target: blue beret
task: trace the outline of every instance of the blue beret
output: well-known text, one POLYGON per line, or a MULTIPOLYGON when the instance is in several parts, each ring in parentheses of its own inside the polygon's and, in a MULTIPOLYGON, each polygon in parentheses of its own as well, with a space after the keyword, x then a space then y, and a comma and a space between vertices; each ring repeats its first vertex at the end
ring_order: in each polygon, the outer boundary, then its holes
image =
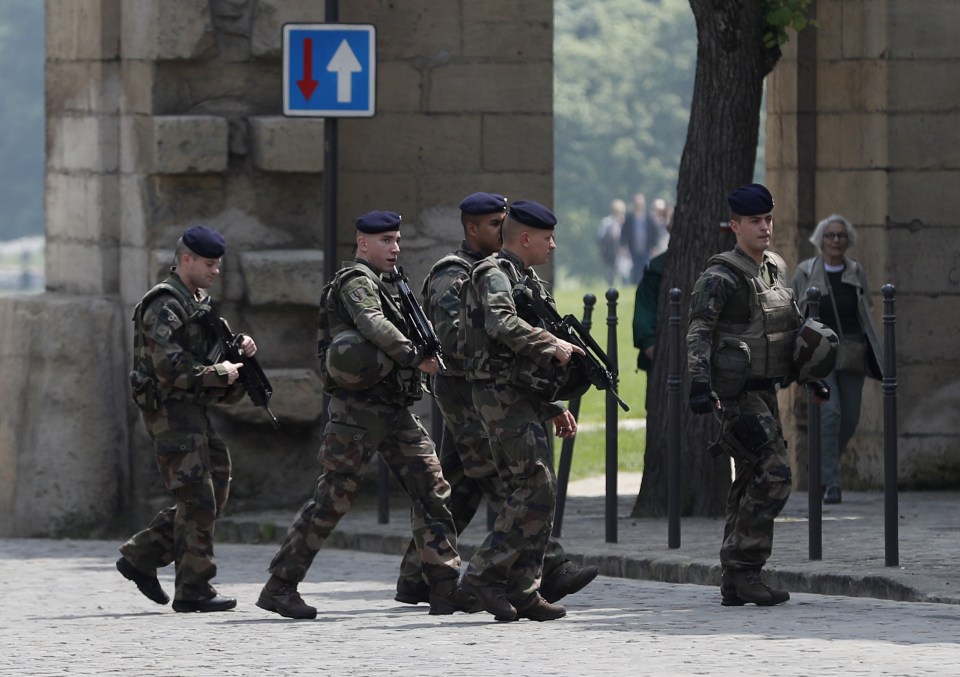
POLYGON ((768 189, 763 185, 754 183, 742 186, 730 193, 728 197, 728 203, 731 211, 735 214, 743 216, 751 216, 770 213, 773 209, 774 203, 772 196, 768 189))
POLYGON ((459 205, 460 211, 466 214, 476 215, 491 214, 507 210, 507 199, 502 195, 483 192, 478 192, 470 195, 463 199, 459 205))
POLYGON ((224 238, 218 231, 202 226, 191 226, 184 231, 182 235, 183 244, 195 254, 201 257, 214 259, 222 257, 226 250, 226 243, 224 238))
POLYGON ((509 210, 510 219, 531 227, 541 229, 554 229, 557 222, 555 215, 546 207, 536 202, 518 200, 511 204, 509 210))
POLYGON ((402 217, 397 212, 376 210, 364 214, 357 218, 356 223, 356 227, 360 232, 368 234, 374 234, 399 230, 402 217))

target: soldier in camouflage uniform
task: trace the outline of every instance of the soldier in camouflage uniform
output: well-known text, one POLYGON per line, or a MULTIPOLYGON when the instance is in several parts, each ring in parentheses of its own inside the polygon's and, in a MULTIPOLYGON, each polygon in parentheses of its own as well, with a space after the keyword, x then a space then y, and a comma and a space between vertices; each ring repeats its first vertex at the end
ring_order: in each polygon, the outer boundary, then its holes
POLYGON ((289 618, 315 618, 317 609, 304 603, 297 590, 319 549, 354 502, 363 473, 374 453, 378 450, 412 500, 411 518, 414 537, 430 589, 430 614, 480 611, 475 599, 458 588, 460 558, 456 549, 456 534, 449 508, 450 487, 443 477, 434 446, 420 421, 407 408, 422 396, 421 373, 432 374, 439 370, 436 357, 425 357, 418 346, 405 335, 407 328, 399 303, 384 281, 384 274, 394 269, 400 248, 400 216, 394 212, 374 211, 357 218, 357 258, 340 269, 321 294, 319 349, 322 382, 330 396, 329 417, 319 455, 323 469, 312 498, 302 506, 268 569, 271 576, 260 594, 257 606, 289 618))
POLYGON ((565 616, 564 607, 546 601, 538 592, 545 553, 551 534, 556 495, 556 480, 550 465, 551 449, 543 423, 552 419, 559 437, 570 437, 577 431, 574 416, 560 403, 547 400, 545 383, 561 372, 580 348, 539 328, 519 315, 511 291, 527 275, 536 283, 543 298, 554 303, 531 266, 545 264, 556 245, 552 236, 557 218, 545 207, 534 202, 514 201, 503 224, 503 245, 500 253, 477 262, 461 291, 457 350, 463 357, 466 376, 473 384, 472 399, 487 435, 496 469, 505 486, 505 497, 493 529, 470 562, 462 586, 474 593, 487 611, 503 622, 526 618, 542 621, 565 616))
MULTIPOLYGON (((446 370, 433 376, 433 392, 446 425, 439 457, 444 476, 451 486, 451 510, 458 535, 468 526, 476 513, 482 497, 498 512, 504 500, 506 489, 497 472, 486 433, 472 401, 472 384, 465 379, 462 361, 456 355, 460 290, 475 263, 499 250, 501 229, 508 201, 501 195, 481 192, 468 195, 460 204, 464 239, 459 248, 435 263, 423 283, 424 310, 433 325, 443 347, 446 370)), ((568 560, 561 545, 551 537, 545 554, 540 594, 550 603, 585 587, 597 574, 597 567, 578 567, 568 560)), ((413 604, 427 601, 429 589, 424 580, 415 542, 411 540, 401 565, 401 573, 397 583, 396 601, 413 604)))
MULTIPOLYGON (((773 227, 773 200, 767 188, 756 183, 738 188, 727 198, 731 211, 731 227, 737 239, 735 250, 712 257, 692 292, 689 329, 687 337, 691 411, 698 414, 716 413, 721 423, 720 437, 713 451, 730 453, 735 463, 735 476, 728 495, 726 523, 720 556, 722 568, 721 590, 723 606, 738 606, 748 602, 766 606, 780 604, 790 599, 787 592, 771 588, 761 581, 761 570, 771 554, 774 522, 791 492, 791 471, 778 410, 776 390, 796 376, 792 362, 796 332, 802 320, 785 279, 787 268, 782 258, 768 249, 773 227)), ((821 397, 830 395, 819 381, 808 385, 821 397)))
MULTIPOLYGON (((146 529, 136 534, 121 547, 117 567, 123 576, 135 583, 143 594, 161 605, 170 601, 156 578, 157 569, 175 561, 176 587, 173 607, 176 612, 232 610, 237 600, 219 595, 210 584, 217 570, 213 549, 214 522, 227 501, 231 477, 231 460, 226 444, 212 427, 207 410, 208 405, 237 402, 246 393, 237 381, 241 364, 224 361, 213 364, 207 359, 218 340, 202 317, 214 311, 205 290, 219 274, 226 243, 218 232, 204 227, 186 228, 176 247, 176 264, 168 278, 148 292, 134 310, 135 340, 134 370, 130 374, 134 397, 153 442, 164 485, 176 496, 176 505, 160 511, 146 529)), ((252 357, 257 347, 251 337, 244 337, 240 350, 252 357)))

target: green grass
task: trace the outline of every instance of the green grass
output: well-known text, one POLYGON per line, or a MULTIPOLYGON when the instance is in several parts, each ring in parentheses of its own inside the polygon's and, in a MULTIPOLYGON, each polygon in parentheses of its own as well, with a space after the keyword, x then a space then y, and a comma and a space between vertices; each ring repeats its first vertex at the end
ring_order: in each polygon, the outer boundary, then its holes
MULTIPOLYGON (((634 302, 634 287, 628 286, 620 290, 620 296, 617 301, 617 346, 620 375, 618 393, 631 409, 628 413, 618 409, 621 424, 627 419, 645 419, 645 403, 646 373, 636 369, 636 351, 632 342, 632 325, 634 302)), ((605 393, 592 389, 582 397, 578 424, 589 428, 577 432, 570 475, 571 480, 605 474, 605 393), (591 424, 599 426, 591 431, 591 424)), ((591 334, 603 350, 607 350, 607 322, 608 310, 605 295, 607 287, 600 282, 590 286, 555 290, 554 296, 561 314, 573 314, 581 320, 583 316, 583 297, 587 292, 598 296, 592 319, 591 334)), ((642 472, 645 444, 645 429, 624 430, 622 424, 618 439, 618 469, 627 472, 642 472)), ((559 461, 561 444, 557 440, 555 458, 559 461)))

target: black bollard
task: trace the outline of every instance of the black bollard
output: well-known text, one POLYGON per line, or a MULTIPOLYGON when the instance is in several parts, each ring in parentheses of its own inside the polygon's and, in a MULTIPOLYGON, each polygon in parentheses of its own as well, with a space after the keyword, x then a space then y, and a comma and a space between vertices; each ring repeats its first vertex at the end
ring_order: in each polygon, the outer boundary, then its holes
POLYGON ((895 287, 888 283, 881 288, 883 298, 884 358, 882 386, 883 394, 884 436, 884 502, 885 562, 886 566, 899 566, 898 545, 898 472, 897 405, 896 354, 894 303, 895 297, 895 287))
MULTIPOLYGON (((557 495, 553 528, 552 533, 554 537, 561 538, 564 512, 575 441, 575 436, 562 440, 561 451, 557 473, 558 479, 557 495)), ((587 294, 583 296, 584 307, 582 324, 585 330, 589 332, 592 324, 592 315, 597 300, 595 295, 587 294)), ((577 397, 569 401, 569 409, 574 418, 579 420, 581 398, 577 397)))
MULTIPOLYGON (((617 529, 618 505, 617 475, 618 471, 618 404, 612 392, 609 388, 606 392, 605 412, 606 416, 606 491, 605 501, 606 511, 606 543, 616 543, 618 539, 617 529)), ((613 373, 614 381, 618 382, 617 319, 617 300, 620 293, 614 288, 609 288, 606 293, 608 304, 607 327, 608 325, 607 353, 613 373)))
MULTIPOLYGON (((808 392, 807 397, 808 435, 808 509, 809 514, 808 531, 808 556, 810 561, 822 559, 822 495, 821 417, 820 407, 808 392)), ((807 289, 808 314, 811 319, 819 319, 819 312, 821 293, 817 287, 811 287, 807 289)), ((837 398, 839 392, 832 395, 837 398)))
POLYGON ((668 518, 668 547, 672 549, 681 548, 680 512, 681 500, 681 422, 682 373, 685 356, 681 336, 680 301, 683 293, 677 288, 671 288, 669 292, 669 314, 668 323, 669 339, 668 346, 669 358, 667 384, 668 410, 668 491, 667 496, 668 518))

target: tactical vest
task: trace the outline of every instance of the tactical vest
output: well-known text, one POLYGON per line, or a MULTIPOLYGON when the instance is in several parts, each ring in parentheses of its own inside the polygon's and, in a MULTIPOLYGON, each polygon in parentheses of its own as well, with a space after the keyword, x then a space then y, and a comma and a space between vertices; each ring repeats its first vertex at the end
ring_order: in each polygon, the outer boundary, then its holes
POLYGON ((143 318, 144 310, 161 295, 170 295, 180 304, 168 306, 172 311, 176 311, 179 320, 184 328, 183 349, 197 355, 205 355, 212 346, 211 339, 203 325, 196 320, 200 312, 211 312, 211 305, 198 302, 177 277, 170 277, 148 291, 133 311, 134 333, 133 368, 129 375, 133 398, 138 407, 147 413, 154 413, 159 410, 161 401, 170 397, 205 403, 207 399, 217 401, 217 397, 204 398, 202 394, 196 392, 192 398, 188 393, 180 393, 161 385, 149 356, 143 318))
MULTIPOLYGON (((349 329, 356 329, 340 298, 339 291, 344 283, 352 277, 365 275, 375 282, 379 293, 381 309, 388 320, 407 335, 407 327, 398 303, 377 274, 366 266, 355 262, 351 262, 338 271, 321 291, 318 328, 318 344, 319 372, 322 386, 326 392, 342 394, 347 391, 339 387, 326 371, 326 352, 334 337, 349 329)), ((351 395, 380 402, 408 405, 421 398, 423 392, 419 369, 396 365, 377 385, 358 393, 353 391, 351 395)))
POLYGON ((747 283, 750 294, 750 319, 748 323, 736 323, 724 321, 722 314, 716 323, 713 348, 716 353, 720 347, 742 342, 748 348, 749 370, 746 377, 750 379, 782 379, 791 373, 795 333, 800 324, 792 290, 784 284, 785 263, 779 255, 769 252, 765 252, 763 266, 773 265, 773 284, 769 285, 765 282, 756 264, 733 252, 725 252, 712 256, 707 265, 720 264, 737 273, 747 283))
MULTIPOLYGON (((424 280, 421 290, 421 295, 425 314, 436 330, 437 323, 432 306, 428 297, 430 281, 441 271, 449 267, 458 268, 464 272, 468 279, 473 263, 455 253, 450 253, 434 263, 424 280)), ((447 369, 443 374, 451 376, 463 376, 464 372, 462 356, 460 355, 456 337, 453 345, 441 344, 447 369)), ((459 295, 465 285, 461 283, 460 288, 455 291, 459 295)))

